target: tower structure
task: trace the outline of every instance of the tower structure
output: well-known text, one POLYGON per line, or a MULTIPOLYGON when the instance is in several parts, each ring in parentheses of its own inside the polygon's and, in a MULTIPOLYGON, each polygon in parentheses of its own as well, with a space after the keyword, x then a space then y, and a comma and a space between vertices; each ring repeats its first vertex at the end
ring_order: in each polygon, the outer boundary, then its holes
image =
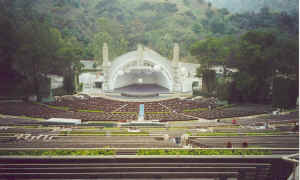
POLYGON ((138 44, 138 50, 137 48, 138 53, 137 66, 143 66, 144 65, 144 61, 143 52, 144 50, 142 45, 140 44, 138 44))
POLYGON ((174 45, 173 52, 173 56, 172 65, 174 66, 178 66, 178 64, 180 57, 180 49, 178 43, 175 43, 174 45))
POLYGON ((108 72, 110 67, 109 56, 108 51, 108 47, 107 43, 104 43, 103 45, 102 52, 103 60, 102 67, 104 79, 103 85, 103 89, 104 91, 109 89, 108 85, 109 83, 109 72, 108 72))
POLYGON ((102 52, 103 64, 101 65, 106 66, 109 64, 109 60, 108 47, 107 43, 104 43, 102 48, 102 52))
POLYGON ((172 66, 173 78, 174 76, 173 90, 178 92, 181 91, 181 85, 180 78, 181 80, 180 73, 179 63, 180 59, 180 49, 178 43, 176 43, 174 44, 173 53, 172 66))

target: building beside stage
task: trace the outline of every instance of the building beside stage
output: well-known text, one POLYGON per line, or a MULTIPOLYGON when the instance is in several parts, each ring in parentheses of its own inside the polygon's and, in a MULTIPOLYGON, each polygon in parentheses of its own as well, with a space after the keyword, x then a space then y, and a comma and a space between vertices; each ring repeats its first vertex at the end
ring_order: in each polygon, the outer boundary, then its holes
POLYGON ((195 88, 201 89, 202 85, 202 80, 196 77, 196 70, 201 64, 196 64, 180 62, 180 49, 178 44, 174 44, 173 55, 173 59, 170 60, 162 56, 158 53, 139 44, 137 50, 126 53, 112 60, 109 59, 108 48, 107 44, 105 42, 102 49, 103 59, 103 63, 99 66, 95 60, 82 60, 81 62, 84 66, 82 73, 79 76, 79 83, 81 84, 83 93, 106 92, 111 92, 131 89, 128 87, 151 87, 160 92, 191 92, 193 83, 195 88))

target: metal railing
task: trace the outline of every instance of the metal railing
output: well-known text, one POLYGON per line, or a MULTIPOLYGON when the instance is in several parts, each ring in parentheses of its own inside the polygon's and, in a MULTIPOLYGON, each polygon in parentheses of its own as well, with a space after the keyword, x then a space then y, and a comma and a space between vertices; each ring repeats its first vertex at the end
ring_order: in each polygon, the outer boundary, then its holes
POLYGON ((291 174, 288 180, 298 180, 299 178, 299 152, 298 154, 294 154, 286 156, 283 156, 282 159, 292 164, 293 165, 293 169, 291 174))

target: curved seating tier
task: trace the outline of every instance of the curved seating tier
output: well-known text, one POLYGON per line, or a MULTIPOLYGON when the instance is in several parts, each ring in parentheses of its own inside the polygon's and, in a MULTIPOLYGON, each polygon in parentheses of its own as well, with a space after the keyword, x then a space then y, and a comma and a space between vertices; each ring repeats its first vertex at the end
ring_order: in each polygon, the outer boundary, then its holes
POLYGON ((253 115, 266 113, 265 109, 252 107, 248 108, 224 108, 226 109, 218 108, 214 99, 199 100, 183 99, 178 99, 180 98, 159 101, 151 102, 129 102, 106 99, 104 98, 97 97, 95 98, 91 98, 80 100, 60 100, 55 102, 43 104, 24 102, 8 102, 0 104, 0 113, 3 114, 19 116, 26 116, 40 118, 66 118, 81 119, 84 121, 126 121, 137 120, 137 115, 139 112, 139 105, 144 103, 145 120, 176 121, 194 120, 199 118, 208 119, 215 119, 235 117, 253 115))

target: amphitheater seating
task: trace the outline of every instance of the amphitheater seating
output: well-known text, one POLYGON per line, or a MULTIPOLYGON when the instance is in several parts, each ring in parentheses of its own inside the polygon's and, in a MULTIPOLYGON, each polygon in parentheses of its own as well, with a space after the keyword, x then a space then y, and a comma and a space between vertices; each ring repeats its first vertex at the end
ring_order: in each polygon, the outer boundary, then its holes
POLYGON ((146 114, 145 116, 145 120, 159 120, 160 122, 175 121, 182 121, 195 120, 197 119, 188 116, 182 115, 184 114, 174 113, 159 113, 155 114, 146 114))
POLYGON ((210 111, 207 110, 205 111, 184 112, 184 114, 185 114, 201 118, 208 119, 215 119, 226 118, 237 117, 254 115, 266 113, 264 111, 257 109, 256 111, 242 110, 244 111, 233 110, 221 109, 223 110, 216 109, 214 109, 210 111))
POLYGON ((26 102, 11 102, 1 103, 0 109, 0 113, 3 114, 34 117, 41 118, 66 118, 81 119, 84 121, 124 121, 137 120, 137 115, 139 112, 139 105, 144 103, 145 107, 146 120, 174 121, 189 120, 194 120, 199 118, 208 119, 217 119, 253 115, 267 113, 264 109, 259 108, 241 109, 227 108, 223 109, 217 106, 214 99, 200 100, 177 99, 179 98, 150 102, 132 102, 118 101, 98 97, 94 98, 73 100, 61 100, 44 105, 26 102), (207 109, 211 106, 211 110, 207 109), (60 108, 62 107, 68 107, 66 108, 60 108))
POLYGON ((69 107, 76 110, 101 110, 107 112, 111 112, 119 107, 120 107, 126 103, 124 102, 116 101, 102 98, 96 97, 98 98, 91 98, 84 100, 80 100, 72 101, 68 100, 52 102, 47 104, 57 106, 69 107))
POLYGON ((36 104, 26 102, 18 103, 10 102, 6 102, 8 103, 1 103, 0 106, 0 113, 3 114, 19 116, 24 116, 44 118, 50 118, 52 113, 59 113, 64 111, 57 109, 52 109, 36 104))
POLYGON ((160 103, 168 107, 172 110, 178 112, 183 112, 184 110, 200 108, 208 108, 209 105, 214 105, 209 101, 205 101, 187 100, 183 100, 176 98, 178 99, 175 99, 163 101, 160 103))

